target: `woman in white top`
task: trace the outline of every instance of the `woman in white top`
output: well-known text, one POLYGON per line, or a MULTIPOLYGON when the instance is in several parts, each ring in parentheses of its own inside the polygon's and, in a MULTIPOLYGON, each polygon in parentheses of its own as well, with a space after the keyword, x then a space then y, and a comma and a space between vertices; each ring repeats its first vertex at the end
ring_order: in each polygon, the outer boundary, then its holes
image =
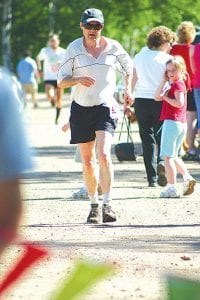
POLYGON ((168 28, 164 26, 160 26, 152 29, 147 36, 147 47, 144 47, 134 58, 133 65, 133 87, 135 91, 135 111, 139 127, 139 131, 142 142, 144 163, 147 175, 148 185, 153 188, 157 183, 164 187, 167 183, 166 179, 163 159, 160 156, 160 145, 161 129, 162 123, 159 119, 161 110, 162 103, 156 102, 154 99, 155 92, 162 80, 166 67, 166 62, 172 57, 168 54, 174 36, 173 32, 168 28))

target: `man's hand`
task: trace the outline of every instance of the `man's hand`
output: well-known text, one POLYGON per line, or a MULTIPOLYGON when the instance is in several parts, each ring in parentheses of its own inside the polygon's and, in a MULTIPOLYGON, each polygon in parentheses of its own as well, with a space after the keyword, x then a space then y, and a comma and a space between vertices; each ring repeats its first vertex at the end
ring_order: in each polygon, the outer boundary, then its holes
POLYGON ((63 132, 67 132, 70 128, 70 123, 69 122, 67 123, 62 126, 62 130, 63 132))
POLYGON ((136 115, 134 109, 130 109, 132 108, 129 106, 127 106, 125 111, 124 109, 124 112, 127 117, 130 121, 132 123, 133 123, 137 120, 136 115))
POLYGON ((83 76, 81 77, 76 77, 77 82, 84 86, 89 87, 95 84, 96 81, 93 77, 89 76, 83 76))
POLYGON ((127 107, 131 107, 133 103, 134 103, 132 94, 129 90, 125 90, 124 93, 124 111, 128 110, 127 109, 127 107))

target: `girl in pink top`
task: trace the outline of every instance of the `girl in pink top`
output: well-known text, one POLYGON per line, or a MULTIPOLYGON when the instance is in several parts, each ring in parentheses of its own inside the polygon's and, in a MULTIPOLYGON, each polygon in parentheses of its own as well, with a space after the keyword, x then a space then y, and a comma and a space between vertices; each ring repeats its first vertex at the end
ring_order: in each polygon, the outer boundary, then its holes
POLYGON ((160 119, 164 120, 161 139, 161 154, 165 160, 165 167, 168 184, 165 190, 161 192, 160 197, 165 198, 175 198, 180 197, 176 187, 176 183, 177 171, 183 176, 184 185, 183 186, 183 195, 189 195, 193 193, 196 182, 194 178, 189 173, 183 161, 179 156, 179 151, 184 139, 187 128, 186 118, 187 100, 187 91, 190 87, 189 77, 187 75, 184 59, 180 56, 175 56, 166 63, 166 74, 156 93, 155 98, 158 101, 163 101, 160 119))

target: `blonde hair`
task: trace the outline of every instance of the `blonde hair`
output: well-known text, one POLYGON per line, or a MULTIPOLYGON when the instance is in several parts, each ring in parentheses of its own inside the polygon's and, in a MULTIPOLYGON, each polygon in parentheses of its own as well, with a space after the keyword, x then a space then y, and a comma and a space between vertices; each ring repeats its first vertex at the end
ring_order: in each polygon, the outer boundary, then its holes
POLYGON ((184 81, 187 77, 187 71, 185 62, 182 56, 181 56, 178 55, 174 56, 169 60, 166 62, 166 66, 171 63, 175 66, 175 68, 181 72, 182 74, 182 78, 184 81))
POLYGON ((184 21, 178 26, 177 31, 178 43, 184 44, 188 44, 192 43, 195 37, 196 32, 194 24, 190 21, 184 21))

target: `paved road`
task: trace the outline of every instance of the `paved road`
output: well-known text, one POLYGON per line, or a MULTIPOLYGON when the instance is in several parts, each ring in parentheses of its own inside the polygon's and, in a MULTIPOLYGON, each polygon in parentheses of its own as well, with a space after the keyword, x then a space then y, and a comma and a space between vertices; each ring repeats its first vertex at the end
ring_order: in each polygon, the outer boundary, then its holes
MULTIPOLYGON (((113 159, 115 171, 115 180, 113 192, 113 204, 118 216, 117 222, 112 224, 89 225, 85 223, 89 208, 89 200, 75 200, 71 198, 72 192, 81 186, 82 178, 81 165, 74 162, 75 147, 69 144, 69 136, 64 134, 61 130, 61 126, 67 118, 69 102, 66 98, 59 125, 54 124, 55 110, 43 99, 44 95, 40 95, 39 109, 32 109, 32 105, 29 103, 25 113, 27 130, 30 142, 34 150, 35 168, 33 172, 28 173, 23 181, 24 189, 24 215, 21 229, 21 233, 24 238, 38 243, 47 247, 51 253, 50 257, 38 265, 14 288, 6 295, 5 299, 43 300, 52 299, 50 295, 54 292, 60 281, 70 273, 76 260, 80 258, 85 258, 99 262, 109 262, 115 266, 115 274, 111 279, 105 280, 95 286, 90 293, 80 298, 85 300, 128 299, 138 299, 153 300, 164 299, 165 289, 165 276, 170 273, 200 279, 199 269, 200 265, 200 218, 199 199, 200 193, 198 184, 195 193, 190 197, 183 197, 179 199, 159 199, 160 188, 148 188, 141 155, 137 162, 121 163, 117 161, 113 151, 113 159), (182 260, 183 256, 187 256, 190 260, 182 260)), ((21 252, 21 248, 12 246, 0 266, 0 272, 4 273, 21 252)), ((188 167, 195 178, 199 181, 199 163, 188 163, 188 167)), ((134 125, 134 131, 133 135, 137 150, 140 154, 141 149, 136 125, 134 125)), ((179 177, 179 186, 181 190, 181 181, 179 177)), ((114 144, 118 137, 116 133, 114 144)))

